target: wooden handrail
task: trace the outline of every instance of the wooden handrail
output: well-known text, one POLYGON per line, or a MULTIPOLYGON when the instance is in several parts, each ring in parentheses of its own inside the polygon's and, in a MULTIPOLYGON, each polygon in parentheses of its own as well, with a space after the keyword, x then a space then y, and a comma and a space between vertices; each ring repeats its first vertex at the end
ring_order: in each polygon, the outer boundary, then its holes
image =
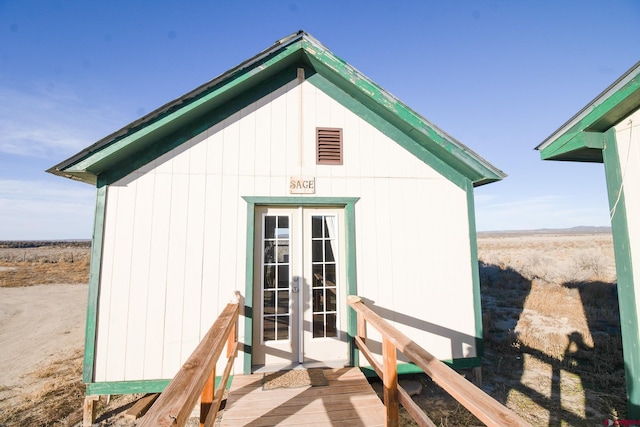
POLYGON ((200 343, 144 417, 141 418, 139 426, 149 427, 166 426, 184 426, 188 419, 199 397, 201 397, 200 420, 200 426, 212 426, 215 420, 238 348, 237 333, 238 329, 239 303, 230 303, 225 308, 200 343), (227 348, 227 364, 218 386, 214 393, 215 371, 217 362, 226 344, 227 348))
POLYGON ((512 411, 495 400, 410 339, 365 305, 360 297, 350 295, 347 299, 350 306, 356 311, 358 324, 357 329, 358 335, 355 339, 355 343, 384 382, 384 396, 387 415, 386 426, 398 426, 398 402, 400 402, 420 426, 435 426, 423 411, 397 383, 396 349, 404 354, 408 359, 419 367, 455 399, 464 406, 474 415, 488 426, 531 426, 512 411), (366 324, 373 326, 382 336, 383 361, 382 366, 376 359, 366 344, 366 324))

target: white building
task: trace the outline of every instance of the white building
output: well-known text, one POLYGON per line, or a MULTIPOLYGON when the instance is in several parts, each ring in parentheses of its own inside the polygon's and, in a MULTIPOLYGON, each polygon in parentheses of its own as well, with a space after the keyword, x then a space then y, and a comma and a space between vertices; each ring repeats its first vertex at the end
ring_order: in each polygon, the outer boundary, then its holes
MULTIPOLYGON (((351 343, 356 328, 354 311, 347 309, 346 295, 356 294, 374 301, 380 314, 437 357, 456 367, 480 366, 482 354, 482 331, 474 211, 473 187, 502 179, 504 174, 389 94, 303 31, 284 38, 246 62, 112 134, 48 171, 97 186, 97 195, 84 366, 87 394, 118 394, 161 391, 178 370, 237 290, 245 298, 240 320, 240 352, 234 368, 236 374, 295 365, 352 365, 367 364, 351 343)), ((416 371, 415 366, 406 364, 399 372, 416 371)))
POLYGON ((640 66, 639 62, 537 147, 543 160, 587 161, 604 163, 610 209, 616 263, 617 281, 628 398, 628 419, 640 419, 640 336, 638 327, 640 314, 640 66))

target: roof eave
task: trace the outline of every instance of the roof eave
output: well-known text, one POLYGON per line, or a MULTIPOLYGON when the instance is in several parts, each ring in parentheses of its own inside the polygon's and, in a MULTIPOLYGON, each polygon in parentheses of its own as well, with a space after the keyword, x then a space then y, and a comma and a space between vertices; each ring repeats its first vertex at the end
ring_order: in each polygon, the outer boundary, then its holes
POLYGON ((601 139, 604 132, 619 122, 640 107, 640 61, 623 75, 535 148, 543 160, 556 160, 602 162, 602 142, 594 143, 594 139, 601 139))
POLYGON ((296 53, 299 49, 294 44, 307 34, 301 31, 279 40, 269 48, 184 95, 167 103, 139 119, 105 137, 71 157, 50 168, 45 172, 94 184, 98 175, 108 167, 109 163, 104 161, 110 153, 104 154, 106 150, 114 152, 150 132, 157 130, 181 112, 189 111, 199 107, 229 88, 228 83, 232 81, 236 82, 235 87, 245 81, 255 78, 257 74, 269 74, 265 71, 269 67, 266 63, 280 63, 282 67, 286 64, 281 62, 282 58, 296 53), (102 166, 96 166, 102 161, 102 166))
POLYGON ((491 164, 469 148, 452 137, 406 105, 393 95, 380 87, 371 80, 337 56, 311 37, 305 37, 302 41, 302 46, 310 61, 318 72, 334 82, 339 78, 342 82, 341 87, 357 98, 371 100, 376 107, 376 112, 387 119, 430 151, 441 157, 456 169, 459 170, 473 182, 474 186, 482 185, 501 180, 506 177, 505 173, 491 164))
POLYGON ((377 112, 430 151, 467 177, 476 186, 502 180, 506 175, 481 157, 418 114, 331 52, 318 41, 302 30, 278 41, 273 45, 257 55, 186 94, 168 103, 97 142, 79 153, 51 168, 46 172, 94 184, 98 176, 121 158, 123 153, 140 148, 136 144, 154 132, 158 135, 176 125, 178 119, 188 117, 199 109, 211 108, 212 103, 218 102, 234 88, 238 90, 248 87, 257 80, 268 78, 269 73, 274 74, 289 61, 298 60, 298 54, 306 56, 306 60, 312 63, 317 72, 325 74, 332 80, 342 80, 341 86, 357 97, 366 98, 368 105, 373 105, 377 112))

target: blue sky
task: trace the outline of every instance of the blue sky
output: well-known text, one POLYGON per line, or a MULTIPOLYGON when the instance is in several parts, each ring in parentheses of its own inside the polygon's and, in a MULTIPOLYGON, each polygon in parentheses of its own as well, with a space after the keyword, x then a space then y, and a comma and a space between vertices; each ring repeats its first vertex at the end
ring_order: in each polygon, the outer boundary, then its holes
POLYGON ((43 171, 132 121, 248 59, 281 38, 302 29, 402 101, 508 174, 504 181, 475 189, 477 228, 482 231, 610 225, 603 165, 540 161, 535 147, 640 59, 640 1, 598 1, 229 1, 106 1, 0 0, 0 240, 91 238, 95 191, 91 186, 47 174, 43 171))

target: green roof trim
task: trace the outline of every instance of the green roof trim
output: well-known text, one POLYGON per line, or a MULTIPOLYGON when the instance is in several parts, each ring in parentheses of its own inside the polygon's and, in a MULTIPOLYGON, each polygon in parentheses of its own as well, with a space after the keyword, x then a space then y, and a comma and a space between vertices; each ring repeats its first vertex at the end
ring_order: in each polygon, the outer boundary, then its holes
POLYGON ((602 162, 602 150, 604 147, 604 134, 599 132, 588 132, 587 131, 574 133, 570 138, 563 138, 562 142, 551 145, 541 152, 541 158, 544 160, 565 160, 574 161, 597 162, 602 162))
POLYGON ((318 43, 314 43, 310 40, 303 40, 303 47, 307 53, 309 60, 317 72, 356 99, 437 156, 471 180, 476 186, 500 180, 506 176, 503 172, 497 169, 471 150, 428 121, 392 95, 381 88, 372 81, 318 43))
POLYGON ((445 162, 439 157, 435 155, 395 126, 352 96, 318 73, 310 77, 306 80, 336 101, 357 115, 418 158, 453 183, 465 190, 469 179, 453 167, 445 162))
POLYGON ((278 41, 272 46, 252 58, 181 97, 165 105, 97 142, 79 153, 51 168, 47 172, 93 184, 97 184, 97 177, 104 174, 109 182, 134 168, 138 167, 189 139, 193 135, 204 130, 222 116, 210 113, 220 109, 230 110, 224 106, 240 97, 247 98, 247 94, 271 79, 279 80, 276 76, 294 67, 304 67, 307 77, 317 73, 341 89, 410 138, 421 149, 429 152, 458 173, 468 179, 476 186, 500 180, 506 175, 468 148, 425 119, 330 51, 307 33, 300 31, 278 41), (131 161, 143 153, 142 160, 131 161))
POLYGON ((543 160, 565 160, 572 161, 603 162, 602 151, 604 147, 604 133, 640 107, 640 61, 622 76, 544 141, 536 147, 543 160))

